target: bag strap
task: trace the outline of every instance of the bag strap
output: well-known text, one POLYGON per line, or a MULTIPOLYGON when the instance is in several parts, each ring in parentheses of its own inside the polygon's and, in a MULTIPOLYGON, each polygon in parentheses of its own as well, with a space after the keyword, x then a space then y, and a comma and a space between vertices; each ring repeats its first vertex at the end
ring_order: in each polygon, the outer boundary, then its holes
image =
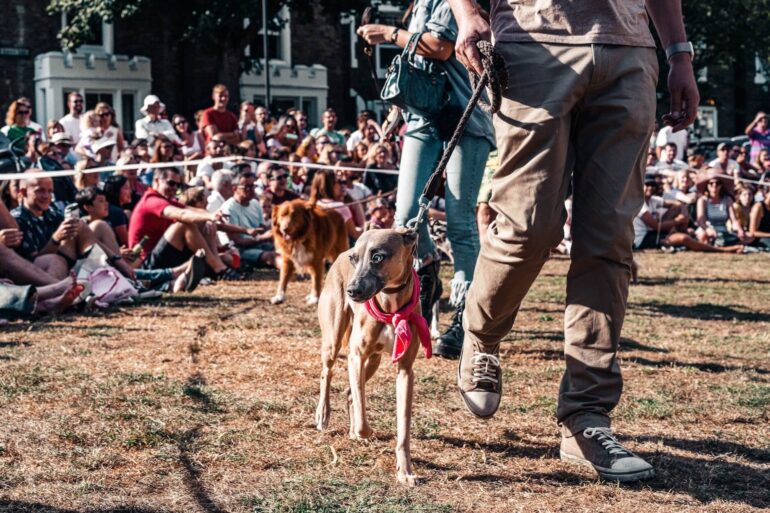
POLYGON ((418 42, 423 32, 414 32, 410 38, 402 53, 402 57, 406 58, 409 62, 413 62, 413 59, 416 52, 418 42))

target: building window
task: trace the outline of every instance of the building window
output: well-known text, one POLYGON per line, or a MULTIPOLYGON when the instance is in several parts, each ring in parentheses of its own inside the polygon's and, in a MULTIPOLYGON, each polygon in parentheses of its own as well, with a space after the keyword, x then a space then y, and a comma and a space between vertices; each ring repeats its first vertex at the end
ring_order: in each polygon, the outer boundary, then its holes
POLYGON ((121 106, 121 126, 126 137, 130 141, 133 137, 134 128, 136 119, 135 99, 136 95, 135 93, 127 93, 123 92, 121 96, 122 101, 121 106))
POLYGON ((114 105, 114 97, 113 93, 109 92, 102 92, 86 91, 84 97, 85 95, 85 101, 84 110, 90 110, 94 109, 97 103, 104 102, 112 106, 114 105))

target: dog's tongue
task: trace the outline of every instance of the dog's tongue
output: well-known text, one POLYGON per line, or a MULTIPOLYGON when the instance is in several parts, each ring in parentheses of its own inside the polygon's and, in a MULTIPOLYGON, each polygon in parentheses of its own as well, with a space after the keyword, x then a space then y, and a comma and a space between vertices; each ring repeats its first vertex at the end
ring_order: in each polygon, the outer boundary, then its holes
POLYGON ((284 239, 288 241, 292 238, 290 234, 286 233, 283 234, 284 239))

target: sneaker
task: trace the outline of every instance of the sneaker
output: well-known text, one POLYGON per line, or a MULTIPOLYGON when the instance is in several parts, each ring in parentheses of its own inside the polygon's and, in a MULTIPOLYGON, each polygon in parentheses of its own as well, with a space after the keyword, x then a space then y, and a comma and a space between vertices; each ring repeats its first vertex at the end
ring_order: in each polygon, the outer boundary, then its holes
POLYGON ((499 359, 499 352, 487 353, 476 350, 473 343, 466 338, 463 344, 458 367, 457 382, 460 394, 468 410, 474 415, 480 418, 489 418, 493 416, 499 407, 502 393, 502 374, 499 359))
POLYGON ((462 326, 462 320, 465 304, 464 298, 458 306, 453 316, 451 324, 444 334, 439 337, 433 351, 433 355, 444 358, 451 359, 456 359, 460 357, 464 338, 464 330, 462 326))
POLYGON ((654 477, 654 468, 644 460, 622 446, 620 442, 614 437, 610 428, 606 427, 589 428, 573 436, 563 436, 560 449, 560 457, 562 461, 583 465, 593 468, 602 479, 621 482, 631 482, 654 477))

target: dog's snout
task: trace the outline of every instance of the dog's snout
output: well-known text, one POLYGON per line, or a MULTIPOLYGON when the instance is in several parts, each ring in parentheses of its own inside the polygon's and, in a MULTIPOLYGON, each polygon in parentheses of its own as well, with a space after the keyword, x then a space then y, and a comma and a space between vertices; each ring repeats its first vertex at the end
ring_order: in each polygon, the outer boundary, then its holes
POLYGON ((358 299, 362 296, 361 292, 362 292, 360 288, 353 285, 351 285, 347 287, 346 292, 348 296, 349 297, 354 300, 358 299))

